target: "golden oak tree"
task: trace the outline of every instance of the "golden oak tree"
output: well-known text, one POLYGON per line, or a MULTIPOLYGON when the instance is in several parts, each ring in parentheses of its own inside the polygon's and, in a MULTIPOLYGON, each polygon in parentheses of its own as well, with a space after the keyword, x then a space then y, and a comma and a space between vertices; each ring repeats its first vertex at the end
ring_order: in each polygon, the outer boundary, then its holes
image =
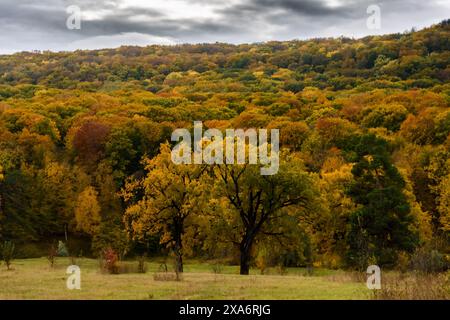
POLYGON ((93 187, 89 186, 85 190, 81 192, 78 198, 78 202, 75 211, 75 218, 78 230, 83 232, 92 236, 96 234, 99 230, 99 226, 101 221, 100 210, 101 210, 97 199, 98 193, 93 187))
POLYGON ((123 192, 126 201, 132 200, 136 192, 142 190, 142 197, 127 208, 124 216, 124 220, 127 230, 133 239, 141 239, 149 235, 160 235, 160 243, 171 249, 176 257, 176 272, 183 272, 183 256, 184 236, 187 231, 195 222, 195 216, 201 212, 203 207, 203 194, 207 192, 208 187, 202 180, 202 176, 205 171, 205 166, 199 165, 178 165, 172 162, 169 144, 163 144, 159 155, 152 159, 147 161, 146 169, 147 173, 143 181, 128 181, 123 192))

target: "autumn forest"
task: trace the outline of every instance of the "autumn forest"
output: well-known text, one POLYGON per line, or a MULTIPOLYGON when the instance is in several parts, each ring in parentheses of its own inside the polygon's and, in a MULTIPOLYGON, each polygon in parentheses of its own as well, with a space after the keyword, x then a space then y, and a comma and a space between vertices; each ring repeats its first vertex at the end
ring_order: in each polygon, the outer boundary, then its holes
POLYGON ((345 37, 235 45, 225 43, 142 47, 124 46, 117 49, 65 52, 25 52, 0 56, 0 243, 5 246, 14 242, 16 258, 42 257, 64 244, 67 256, 97 257, 111 254, 121 260, 143 256, 165 256, 173 260, 177 271, 182 273, 184 259, 219 260, 238 266, 245 276, 253 266, 316 267, 364 270, 373 263, 389 269, 422 268, 448 269, 450 249, 450 19, 421 30, 355 39, 345 37), (204 129, 263 128, 280 130, 280 162, 277 174, 270 176, 259 175, 260 165, 243 164, 197 165, 178 165, 171 162, 172 132, 179 127, 193 130, 193 122, 203 120, 204 129))

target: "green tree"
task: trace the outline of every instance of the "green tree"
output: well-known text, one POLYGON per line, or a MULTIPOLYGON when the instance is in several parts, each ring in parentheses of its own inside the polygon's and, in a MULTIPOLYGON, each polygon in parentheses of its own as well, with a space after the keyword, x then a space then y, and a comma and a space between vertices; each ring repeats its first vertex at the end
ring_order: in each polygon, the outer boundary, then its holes
POLYGON ((232 165, 217 165, 214 169, 217 184, 216 188, 217 196, 226 200, 231 209, 222 211, 228 216, 222 219, 234 223, 233 229, 235 237, 232 241, 239 247, 240 255, 240 274, 248 276, 252 254, 252 249, 258 237, 277 236, 282 237, 285 233, 282 227, 284 219, 289 216, 288 209, 294 207, 298 209, 306 209, 314 200, 314 188, 311 177, 306 171, 301 160, 291 156, 284 159, 280 165, 278 173, 270 176, 261 175, 261 165, 238 164, 232 165))
POLYGON ((362 121, 362 125, 363 125, 369 128, 384 127, 392 131, 398 131, 402 123, 406 118, 408 114, 408 110, 403 106, 399 104, 388 104, 384 105, 381 105, 371 108, 366 111, 366 115, 362 121))
POLYGON ((401 250, 412 251, 417 244, 419 238, 411 229, 413 219, 407 199, 403 192, 405 186, 405 182, 397 169, 391 162, 386 141, 371 134, 366 134, 357 138, 355 142, 354 155, 354 165, 352 171, 354 178, 347 191, 349 195, 360 207, 349 216, 349 231, 347 237, 349 248, 347 255, 349 264, 361 268, 366 268, 368 263, 374 263, 382 265, 395 263, 397 251, 401 250))
POLYGON ((6 264, 7 270, 11 270, 11 263, 14 257, 15 250, 15 246, 13 242, 9 241, 5 241, 2 246, 1 249, 2 258, 6 264))

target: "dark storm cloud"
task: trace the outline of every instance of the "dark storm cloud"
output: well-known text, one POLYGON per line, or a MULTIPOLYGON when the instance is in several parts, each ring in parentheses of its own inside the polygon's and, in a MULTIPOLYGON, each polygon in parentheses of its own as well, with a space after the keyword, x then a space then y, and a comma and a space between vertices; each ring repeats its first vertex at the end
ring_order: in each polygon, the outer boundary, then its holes
MULTIPOLYGON (((367 18, 366 8, 371 4, 378 4, 382 11, 383 26, 379 33, 401 32, 414 26, 422 27, 439 21, 447 17, 450 5, 442 0, 430 0, 426 2, 415 0, 236 0, 229 1, 217 0, 179 0, 174 4, 173 0, 130 1, 124 0, 0 0, 0 53, 22 50, 42 49, 63 50, 73 47, 74 43, 82 47, 87 43, 101 47, 106 39, 121 37, 121 41, 127 43, 127 35, 132 34, 134 38, 162 40, 166 39, 177 42, 207 42, 224 41, 236 43, 263 41, 273 39, 282 40, 323 36, 361 36, 375 32, 366 28, 365 22, 367 18), (68 30, 66 26, 66 7, 77 4, 86 15, 82 21, 82 30, 68 30), (177 10, 179 5, 183 5, 183 9, 177 10), (202 8, 208 9, 203 13, 202 8)), ((103 45, 111 45, 107 40, 103 45)))
MULTIPOLYGON (((398 0, 383 1, 383 0, 376 1, 370 0, 344 0, 338 1, 336 6, 332 6, 329 1, 323 0, 249 0, 239 4, 219 10, 229 19, 235 18, 250 19, 255 16, 265 16, 269 22, 280 24, 290 23, 301 18, 306 18, 318 25, 325 24, 332 24, 337 21, 341 21, 346 19, 365 18, 367 7, 371 4, 376 4, 382 6, 383 2, 390 3, 399 2, 404 3, 409 1, 398 0)), ((408 2, 416 2, 421 3, 421 1, 415 0, 411 0, 408 2)))
POLYGON ((16 0, 0 0, 0 28, 5 25, 14 30, 42 31, 43 34, 50 34, 72 38, 101 36, 132 32, 177 38, 184 35, 191 35, 196 33, 227 32, 236 31, 236 26, 229 25, 224 21, 207 20, 203 22, 186 19, 168 19, 163 12, 149 8, 135 7, 130 7, 114 10, 118 4, 126 2, 122 0, 112 2, 90 1, 83 0, 73 1, 49 0, 40 1, 40 6, 34 5, 36 1, 20 0, 18 5, 16 0), (66 8, 70 5, 77 5, 83 10, 98 11, 109 9, 112 13, 107 13, 97 19, 82 20, 82 29, 78 31, 68 30, 66 26, 67 13, 66 8), (142 18, 138 21, 132 20, 137 16, 142 18))
MULTIPOLYGON (((67 15, 66 8, 71 5, 79 6, 81 10, 88 9, 91 11, 98 11, 106 9, 114 10, 119 1, 101 3, 101 1, 81 0, 76 1, 60 0, 41 0, 37 6, 36 1, 20 0, 18 5, 16 0, 0 0, 0 24, 7 23, 9 27, 19 27, 17 28, 29 27, 30 31, 35 30, 39 30, 51 32, 63 32, 69 34, 66 25, 67 15)), ((147 8, 132 8, 118 10, 108 15, 101 19, 89 21, 89 20, 84 21, 84 24, 89 27, 85 35, 115 34, 116 33, 133 31, 137 32, 141 31, 148 32, 149 28, 142 23, 134 23, 127 21, 132 17, 139 15, 149 17, 164 17, 161 12, 147 8)))
POLYGON ((237 31, 237 27, 226 23, 225 21, 215 21, 211 20, 201 21, 186 19, 169 19, 164 14, 159 11, 132 7, 118 12, 106 15, 100 19, 87 20, 83 21, 83 27, 81 31, 85 36, 112 35, 122 33, 128 33, 133 32, 177 38, 184 35, 189 35, 193 33, 230 32, 237 31), (138 21, 130 19, 139 15, 142 19, 138 21))
POLYGON ((65 21, 65 8, 60 6, 55 6, 51 4, 57 4, 61 1, 52 0, 42 1, 40 5, 36 6, 36 2, 28 1, 0 0, 0 22, 3 27, 7 26, 8 27, 26 27, 31 26, 35 28, 52 29, 55 27, 60 27, 61 23, 65 21))

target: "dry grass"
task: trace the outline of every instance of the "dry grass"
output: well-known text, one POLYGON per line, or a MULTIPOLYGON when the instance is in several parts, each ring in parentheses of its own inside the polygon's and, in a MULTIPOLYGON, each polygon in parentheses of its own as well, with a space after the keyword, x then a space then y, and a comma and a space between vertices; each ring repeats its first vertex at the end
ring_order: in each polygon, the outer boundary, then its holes
POLYGON ((444 273, 438 274, 429 274, 410 273, 406 274, 388 274, 382 277, 382 289, 374 291, 373 299, 381 300, 446 300, 450 299, 450 286, 449 275, 444 273))
POLYGON ((154 281, 182 281, 182 277, 180 274, 173 272, 156 272, 158 273, 154 273, 153 277, 154 281))
POLYGON ((77 263, 81 269, 81 290, 67 290, 66 285, 66 269, 70 261, 66 258, 60 258, 56 259, 54 268, 50 268, 47 259, 37 259, 17 260, 13 262, 14 271, 6 271, 4 265, 0 266, 0 300, 7 299, 160 299, 234 299, 238 300, 261 299, 368 299, 368 291, 363 283, 331 281, 326 277, 335 271, 327 270, 318 270, 314 276, 304 276, 306 270, 296 269, 289 269, 288 275, 259 275, 259 270, 252 270, 251 276, 239 276, 237 266, 224 266, 221 274, 212 273, 210 264, 192 261, 187 263, 181 281, 155 281, 154 274, 162 273, 159 269, 160 263, 154 262, 148 262, 148 273, 133 273, 113 275, 102 273, 99 268, 98 261, 90 259, 77 259, 77 263))
MULTIPOLYGON (((358 273, 339 270, 315 269, 312 274, 303 268, 288 268, 287 275, 277 274, 276 270, 268 270, 267 274, 261 276, 259 270, 251 270, 250 276, 239 276, 239 267, 222 265, 219 273, 211 269, 211 264, 194 261, 189 261, 184 266, 185 271, 180 281, 176 281, 176 273, 163 271, 160 262, 147 262, 147 273, 135 273, 113 274, 102 273, 96 260, 88 259, 76 259, 81 269, 81 290, 67 290, 66 285, 66 269, 70 262, 69 258, 56 258, 54 268, 50 267, 46 258, 13 261, 12 270, 7 272, 5 265, 0 265, 0 300, 9 299, 177 299, 230 299, 234 300, 265 299, 311 299, 449 299, 449 273, 437 275, 401 274, 397 272, 382 273, 382 289, 373 291, 366 288, 366 276, 364 272, 358 273)), ((127 271, 137 271, 138 261, 130 261, 120 263, 127 266, 127 271)))

